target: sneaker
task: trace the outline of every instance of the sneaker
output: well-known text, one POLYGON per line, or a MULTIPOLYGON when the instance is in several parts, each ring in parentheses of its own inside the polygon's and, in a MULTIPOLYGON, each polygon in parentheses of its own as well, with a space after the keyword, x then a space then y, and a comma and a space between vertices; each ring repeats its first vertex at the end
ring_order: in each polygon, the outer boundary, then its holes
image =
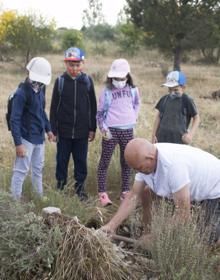
POLYGON ((99 199, 101 203, 101 205, 105 207, 106 206, 112 205, 112 202, 109 198, 107 193, 106 192, 103 192, 99 193, 99 199))
POLYGON ((120 200, 123 201, 127 195, 128 195, 130 191, 123 191, 120 196, 120 200))
POLYGON ((80 201, 87 201, 88 200, 88 196, 84 191, 79 194, 77 194, 78 197, 80 201))
POLYGON ((63 187, 67 184, 62 180, 58 180, 60 181, 57 181, 56 189, 61 191, 65 188, 63 187))

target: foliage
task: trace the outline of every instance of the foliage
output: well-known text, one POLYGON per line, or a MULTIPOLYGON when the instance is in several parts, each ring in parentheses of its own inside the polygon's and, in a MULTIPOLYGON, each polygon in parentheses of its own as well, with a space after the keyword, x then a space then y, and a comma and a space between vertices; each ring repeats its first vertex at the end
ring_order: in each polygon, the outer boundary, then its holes
POLYGON ((88 8, 83 11, 83 25, 86 27, 99 25, 104 23, 104 17, 102 9, 102 1, 100 0, 88 0, 88 8))
MULTIPOLYGON (((159 207, 155 207, 153 216, 151 232, 152 236, 151 244, 149 246, 153 259, 157 265, 157 270, 159 271, 160 279, 181 280, 189 279, 196 280, 204 279, 209 280, 219 279, 220 273, 217 269, 220 258, 214 255, 209 246, 203 242, 203 236, 206 240, 207 231, 202 230, 202 236, 197 224, 199 212, 196 210, 191 221, 185 222, 173 218, 173 210, 172 206, 164 202, 162 202, 159 207)), ((202 224, 202 220, 200 217, 200 221, 202 224)))
POLYGON ((1 53, 0 57, 2 61, 3 59, 4 53, 6 56, 9 51, 7 41, 6 42, 7 31, 13 23, 15 20, 17 16, 15 12, 13 11, 5 11, 7 12, 3 12, 0 16, 0 53, 1 53))
POLYGON ((84 47, 83 46, 83 36, 82 32, 79 31, 74 29, 69 29, 71 30, 65 30, 62 34, 61 40, 62 42, 62 49, 64 49, 64 50, 72 46, 76 46, 80 48, 84 47))
POLYGON ((210 63, 218 63, 220 58, 220 10, 215 10, 211 13, 207 12, 205 12, 206 7, 203 7, 203 8, 200 15, 199 14, 200 19, 196 27, 195 33, 191 39, 192 40, 194 40, 196 48, 200 50, 201 50, 202 53, 204 57, 205 62, 210 63))
POLYGON ((83 26, 82 31, 86 37, 94 41, 100 41, 98 42, 105 41, 114 41, 115 37, 115 28, 106 23, 101 24, 93 25, 87 27, 83 26))
MULTIPOLYGON (((18 54, 22 56, 24 60, 24 65, 28 62, 32 56, 36 55, 37 53, 47 51, 51 49, 51 42, 55 26, 54 22, 52 21, 48 24, 42 16, 38 16, 34 14, 24 15, 21 16, 17 15, 11 18, 8 24, 5 25, 4 38, 4 44, 7 44, 8 48, 10 51, 10 59, 14 55, 18 55, 18 54)), ((4 12, 2 16, 5 16, 4 12)), ((4 23, 4 21, 0 26, 4 23)))
MULTIPOLYGON (((166 1, 162 0, 141 0, 137 1, 131 0, 126 0, 128 5, 126 12, 130 17, 130 19, 133 23, 146 32, 152 34, 149 42, 159 47, 159 48, 163 53, 173 55, 174 59, 174 69, 180 69, 182 52, 193 49, 197 46, 195 38, 196 37, 204 36, 200 30, 198 33, 198 27, 206 16, 209 15, 208 20, 208 26, 211 27, 210 20, 214 14, 218 13, 219 9, 219 1, 215 1, 211 0, 207 1, 183 0, 170 0, 166 1)), ((203 24, 205 31, 207 27, 203 24)), ((212 27, 212 32, 216 31, 212 27)), ((210 40, 206 40, 207 43, 210 40)))
POLYGON ((31 205, 28 210, 20 203, 15 201, 6 193, 2 192, 0 195, 0 239, 5 242, 0 242, 0 278, 13 280, 22 279, 43 279, 45 275, 49 273, 51 269, 51 266, 57 253, 56 248, 59 243, 61 236, 58 229, 48 230, 42 222, 42 219, 31 212, 31 205))
POLYGON ((134 25, 135 24, 129 23, 125 23, 123 24, 119 24, 117 27, 117 41, 121 49, 121 51, 126 53, 130 55, 134 55, 138 50, 141 46, 145 37, 145 33, 134 25))

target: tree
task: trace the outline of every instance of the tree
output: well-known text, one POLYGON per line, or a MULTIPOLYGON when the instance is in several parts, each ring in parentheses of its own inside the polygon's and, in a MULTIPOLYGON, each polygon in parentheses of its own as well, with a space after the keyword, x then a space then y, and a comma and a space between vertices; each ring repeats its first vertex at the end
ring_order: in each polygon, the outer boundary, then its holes
POLYGON ((102 8, 102 4, 101 0, 88 0, 88 8, 83 11, 83 25, 86 27, 95 26, 99 24, 104 24, 105 22, 103 13, 102 8))
POLYGON ((219 62, 220 58, 220 10, 216 9, 211 13, 206 13, 206 16, 204 16, 204 12, 200 14, 201 19, 197 25, 197 32, 196 29, 192 39, 195 43, 195 47, 200 50, 204 58, 204 61, 208 63, 213 63, 217 64, 219 62))
POLYGON ((106 23, 102 24, 98 24, 94 26, 93 25, 88 27, 83 27, 81 31, 83 32, 86 37, 96 42, 100 42, 104 40, 107 41, 114 41, 115 37, 115 28, 110 25, 106 23))
POLYGON ((16 16, 10 20, 10 24, 7 24, 5 29, 4 36, 4 44, 7 44, 8 48, 10 51, 10 56, 15 55, 20 55, 24 58, 24 62, 25 66, 28 61, 29 61, 31 57, 41 52, 45 52, 46 51, 51 50, 51 42, 54 32, 55 28, 55 24, 52 20, 48 25, 42 16, 37 16, 34 14, 28 15, 24 15, 20 16, 16 14, 16 16))
POLYGON ((180 70, 181 58, 183 51, 194 49, 196 47, 195 40, 192 39, 198 31, 198 26, 207 14, 211 15, 219 9, 219 1, 211 0, 204 1, 200 0, 127 0, 127 7, 126 11, 129 16, 131 21, 138 27, 148 33, 151 33, 150 43, 157 46, 164 54, 172 54, 174 62, 173 66, 174 70, 180 70))
POLYGON ((83 45, 82 40, 83 42, 83 34, 79 30, 71 29, 69 30, 65 30, 62 35, 62 48, 65 49, 66 49, 72 46, 76 46, 81 48, 83 45))
POLYGON ((17 16, 17 14, 13 11, 5 11, 7 12, 3 12, 0 16, 0 54, 0 59, 3 60, 4 60, 4 55, 5 57, 10 50, 9 51, 9 47, 8 44, 6 40, 7 34, 7 30, 9 30, 11 25, 12 25, 15 20, 17 16))
POLYGON ((130 55, 134 55, 139 49, 142 44, 143 46, 143 42, 145 37, 145 33, 139 29, 132 23, 127 22, 129 23, 118 24, 117 27, 116 31, 117 35, 116 34, 117 41, 122 51, 130 55))

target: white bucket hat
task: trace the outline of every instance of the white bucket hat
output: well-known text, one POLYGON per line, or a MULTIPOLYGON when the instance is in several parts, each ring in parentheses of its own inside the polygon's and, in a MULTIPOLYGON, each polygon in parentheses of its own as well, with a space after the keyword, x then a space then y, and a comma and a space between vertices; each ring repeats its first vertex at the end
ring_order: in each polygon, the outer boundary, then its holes
POLYGON ((50 64, 45 58, 41 57, 35 57, 31 59, 27 65, 26 68, 29 72, 29 76, 30 80, 42 83, 48 86, 51 80, 52 73, 51 72, 51 66, 50 64))
POLYGON ((112 64, 108 73, 108 77, 111 78, 123 78, 127 76, 127 75, 130 71, 130 66, 126 59, 121 58, 119 59, 114 60, 112 64))

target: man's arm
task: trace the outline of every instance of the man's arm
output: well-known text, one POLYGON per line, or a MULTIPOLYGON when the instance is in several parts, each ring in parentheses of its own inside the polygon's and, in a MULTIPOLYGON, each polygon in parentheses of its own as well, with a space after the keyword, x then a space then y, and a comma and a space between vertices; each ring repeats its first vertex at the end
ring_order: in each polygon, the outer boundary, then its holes
POLYGON ((190 205, 191 207, 190 200, 190 196, 189 187, 190 186, 186 185, 178 191, 174 193, 173 194, 173 198, 175 206, 175 217, 177 217, 179 221, 179 217, 181 221, 188 220, 190 216, 190 205))
POLYGON ((125 198, 121 204, 115 215, 113 217, 108 223, 101 228, 104 231, 108 233, 114 233, 118 227, 120 225, 121 225, 124 220, 128 218, 128 217, 132 212, 135 208, 139 199, 140 199, 142 193, 145 186, 145 183, 143 182, 135 181, 133 186, 130 192, 125 198))

